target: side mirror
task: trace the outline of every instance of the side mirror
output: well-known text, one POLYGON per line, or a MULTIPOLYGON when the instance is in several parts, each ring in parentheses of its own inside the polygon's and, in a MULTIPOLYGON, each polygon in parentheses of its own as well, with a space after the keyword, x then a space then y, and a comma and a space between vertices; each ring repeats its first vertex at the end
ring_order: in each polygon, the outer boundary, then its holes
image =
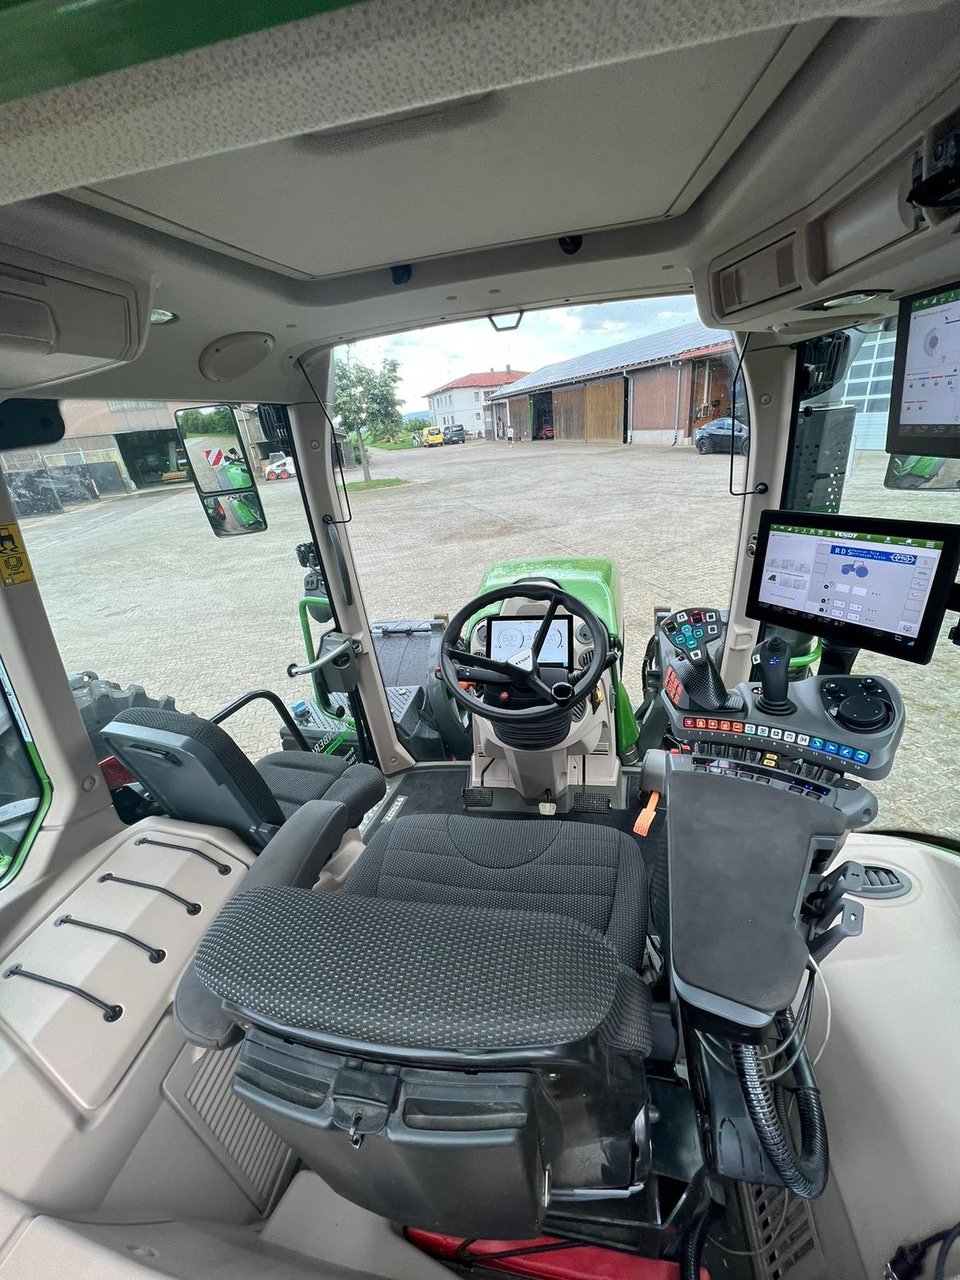
POLYGON ((175 411, 176 425, 188 466, 204 512, 213 531, 219 538, 265 531, 267 523, 249 462, 238 419, 232 405, 219 404, 175 411))
POLYGON ((884 480, 884 487, 897 490, 930 491, 960 490, 960 459, 947 459, 935 456, 921 455, 896 455, 890 455, 884 480))

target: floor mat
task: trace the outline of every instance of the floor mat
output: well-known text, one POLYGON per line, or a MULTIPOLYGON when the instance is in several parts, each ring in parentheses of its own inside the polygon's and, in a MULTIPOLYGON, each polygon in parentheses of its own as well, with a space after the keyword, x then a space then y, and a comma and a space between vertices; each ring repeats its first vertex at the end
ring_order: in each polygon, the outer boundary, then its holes
MULTIPOLYGON (((415 767, 404 775, 376 817, 364 831, 366 841, 383 821, 391 821, 402 814, 448 814, 465 813, 461 795, 470 778, 468 766, 415 767)), ((641 803, 638 797, 627 809, 597 813, 575 810, 559 816, 562 821, 572 821, 604 826, 631 833, 641 803)), ((490 810, 469 810, 474 816, 515 819, 541 819, 537 812, 515 813, 490 810)), ((663 821, 658 815, 651 832, 653 838, 663 821)))

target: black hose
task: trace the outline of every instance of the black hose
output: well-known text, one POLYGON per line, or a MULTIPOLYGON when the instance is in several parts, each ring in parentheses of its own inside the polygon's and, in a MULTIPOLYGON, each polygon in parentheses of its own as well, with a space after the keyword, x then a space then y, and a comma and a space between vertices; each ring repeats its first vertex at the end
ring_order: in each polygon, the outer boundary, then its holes
MULTIPOLYGON (((796 1084, 795 1094, 800 1126, 800 1151, 796 1149, 785 1116, 782 1100, 782 1091, 769 1082, 757 1046, 736 1042, 730 1047, 746 1106, 761 1146, 786 1187, 802 1198, 813 1199, 821 1195, 826 1185, 829 1169, 827 1135, 819 1091, 806 1052, 801 1052, 792 1069, 796 1084)), ((777 1028, 784 1040, 794 1029, 794 1020, 789 1010, 777 1015, 777 1028)))
POLYGON ((700 1280, 701 1262, 709 1228, 714 1214, 714 1204, 712 1200, 708 1200, 706 1207, 687 1232, 684 1238, 679 1262, 681 1280, 700 1280))

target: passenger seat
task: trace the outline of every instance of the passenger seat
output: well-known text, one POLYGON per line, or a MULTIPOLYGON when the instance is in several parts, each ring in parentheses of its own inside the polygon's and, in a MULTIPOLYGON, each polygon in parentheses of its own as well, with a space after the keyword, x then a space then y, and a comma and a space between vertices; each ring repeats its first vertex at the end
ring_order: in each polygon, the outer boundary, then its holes
POLYGON ((318 799, 344 805, 350 827, 358 826, 367 812, 385 795, 386 783, 381 771, 368 764, 350 764, 340 757, 300 751, 273 752, 254 765, 221 726, 192 714, 149 708, 123 710, 103 731, 103 736, 121 763, 136 777, 166 813, 173 818, 231 829, 258 851, 301 806, 318 799))

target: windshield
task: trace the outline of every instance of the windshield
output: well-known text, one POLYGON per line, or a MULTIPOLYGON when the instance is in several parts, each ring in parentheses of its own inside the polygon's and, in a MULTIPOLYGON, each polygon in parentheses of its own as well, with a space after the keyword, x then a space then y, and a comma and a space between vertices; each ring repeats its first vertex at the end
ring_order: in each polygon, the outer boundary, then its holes
MULTIPOLYGON (((486 577, 508 563, 515 576, 536 576, 542 561, 611 560, 622 590, 623 682, 633 706, 642 700, 644 655, 658 606, 706 605, 726 609, 730 594, 742 499, 729 495, 730 444, 735 452, 735 489, 740 489, 749 437, 742 397, 731 402, 732 335, 702 326, 690 299, 660 299, 564 308, 524 315, 518 330, 497 333, 485 319, 352 344, 336 351, 336 420, 352 439, 360 472, 347 475, 353 516, 349 534, 370 619, 418 621, 426 629, 437 615, 449 616, 482 590, 486 577)), ((407 684, 399 639, 377 649, 387 688, 407 684)))
MULTIPOLYGON (((844 377, 827 392, 798 402, 782 505, 785 509, 956 523, 960 522, 960 462, 916 457, 890 458, 884 451, 896 336, 896 321, 880 326, 848 330, 853 358, 844 377)), ((956 616, 944 622, 930 666, 920 666, 863 651, 854 662, 854 673, 878 675, 893 681, 903 696, 907 723, 892 772, 885 780, 867 784, 877 794, 880 806, 875 827, 901 829, 960 839, 960 755, 957 750, 958 713, 957 698, 959 653, 946 635, 956 616)), ((800 368, 817 362, 818 353, 810 343, 800 352, 800 368)), ((821 352, 843 333, 819 340, 821 352)))

